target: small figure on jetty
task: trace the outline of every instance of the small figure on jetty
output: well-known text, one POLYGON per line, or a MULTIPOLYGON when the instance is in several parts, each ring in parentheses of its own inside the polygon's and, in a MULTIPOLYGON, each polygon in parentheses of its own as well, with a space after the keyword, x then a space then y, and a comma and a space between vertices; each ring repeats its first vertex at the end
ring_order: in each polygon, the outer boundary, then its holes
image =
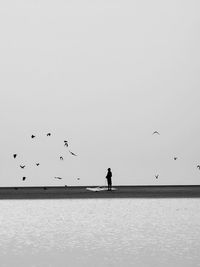
POLYGON ((47 136, 51 136, 51 133, 47 133, 47 136))
POLYGON ((156 134, 160 135, 161 134, 157 131, 155 131, 154 130, 153 135, 156 134))
POLYGON ((108 187, 108 191, 111 191, 112 189, 112 178, 111 180, 112 176, 111 168, 108 168, 108 171, 106 176, 108 187))
POLYGON ((16 158, 17 156, 17 154, 13 154, 13 157, 16 158))
POLYGON ((23 169, 25 168, 25 165, 20 165, 20 168, 23 169))

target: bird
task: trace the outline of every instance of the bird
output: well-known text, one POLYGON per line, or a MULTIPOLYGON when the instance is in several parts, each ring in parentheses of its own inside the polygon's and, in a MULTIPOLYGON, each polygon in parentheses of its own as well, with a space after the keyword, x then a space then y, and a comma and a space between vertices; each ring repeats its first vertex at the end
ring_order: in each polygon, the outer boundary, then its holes
POLYGON ((64 146, 68 147, 68 141, 64 141, 64 146))
POLYGON ((51 133, 47 133, 47 136, 51 136, 51 133))
POLYGON ((23 177, 22 180, 25 181, 26 177, 23 177))
POLYGON ((77 156, 76 154, 70 151, 68 151, 72 154, 70 155, 77 156))
POLYGON ((161 134, 157 131, 155 131, 154 130, 153 135, 156 134, 160 135, 161 134))
POLYGON ((32 140, 34 137, 35 139, 35 135, 31 135, 32 140))
POLYGON ((159 175, 155 175, 155 178, 158 179, 159 175))
POLYGON ((13 154, 13 157, 16 158, 17 156, 17 154, 13 154))
POLYGON ((64 160, 65 159, 61 156, 60 155, 60 160, 64 160))
POLYGON ((54 177, 56 179, 63 179, 60 177, 56 177, 58 176, 54 177))
POLYGON ((80 178, 77 178, 77 180, 80 180, 80 178))
POLYGON ((174 157, 174 160, 177 160, 177 157, 174 157))
POLYGON ((24 169, 25 167, 25 165, 20 165, 20 168, 24 169))
POLYGON ((39 166, 40 164, 41 163, 36 163, 36 166, 39 166))
POLYGON ((197 167, 200 171, 200 165, 197 165, 197 167))

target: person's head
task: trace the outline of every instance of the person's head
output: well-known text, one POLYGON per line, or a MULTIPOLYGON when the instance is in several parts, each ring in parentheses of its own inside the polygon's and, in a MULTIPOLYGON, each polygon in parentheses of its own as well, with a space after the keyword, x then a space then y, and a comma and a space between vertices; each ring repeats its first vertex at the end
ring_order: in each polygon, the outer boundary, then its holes
POLYGON ((111 168, 108 168, 108 171, 111 171, 111 168))

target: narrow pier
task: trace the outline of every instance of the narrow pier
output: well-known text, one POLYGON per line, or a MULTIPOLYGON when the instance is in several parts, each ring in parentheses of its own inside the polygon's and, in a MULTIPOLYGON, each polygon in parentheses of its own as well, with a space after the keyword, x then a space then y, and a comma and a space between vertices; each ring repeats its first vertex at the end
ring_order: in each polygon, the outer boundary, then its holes
POLYGON ((33 187, 0 187, 0 199, 56 199, 67 198, 71 199, 82 198, 200 198, 200 185, 173 185, 151 186, 114 186, 115 190, 111 191, 104 190, 96 192, 87 190, 87 188, 95 188, 95 186, 73 186, 57 187, 53 186, 33 187))

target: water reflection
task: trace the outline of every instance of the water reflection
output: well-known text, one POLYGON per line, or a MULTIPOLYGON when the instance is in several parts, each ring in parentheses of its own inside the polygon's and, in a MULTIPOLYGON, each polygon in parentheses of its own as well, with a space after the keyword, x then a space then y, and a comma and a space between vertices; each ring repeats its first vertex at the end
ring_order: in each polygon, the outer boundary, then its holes
POLYGON ((199 245, 200 237, 200 208, 198 199, 88 199, 66 200, 4 200, 0 202, 0 256, 5 266, 39 266, 43 267, 48 266, 142 266, 200 266, 200 262, 198 258, 200 251, 199 245))

